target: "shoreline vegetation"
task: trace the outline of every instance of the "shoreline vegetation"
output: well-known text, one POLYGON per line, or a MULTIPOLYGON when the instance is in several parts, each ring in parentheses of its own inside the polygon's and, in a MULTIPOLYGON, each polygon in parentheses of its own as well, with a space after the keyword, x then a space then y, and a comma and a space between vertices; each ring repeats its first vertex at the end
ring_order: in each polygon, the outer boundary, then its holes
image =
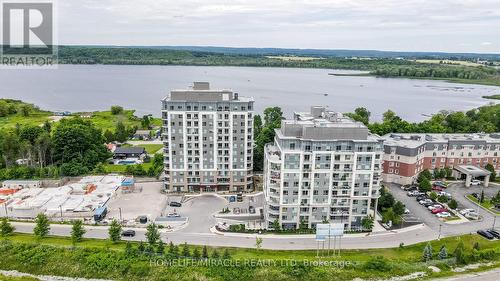
POLYGON ((139 47, 99 47, 59 46, 58 63, 63 64, 92 64, 115 65, 175 65, 198 66, 237 66, 260 67, 312 68, 348 70, 366 71, 366 74, 332 74, 336 76, 370 76, 398 78, 435 79, 458 83, 487 85, 500 86, 500 69, 495 67, 498 62, 493 62, 489 65, 477 64, 471 56, 468 62, 458 58, 454 61, 448 58, 438 59, 425 59, 386 57, 350 57, 298 55, 289 55, 285 54, 277 55, 260 53, 216 52, 183 50, 167 48, 139 47))
POLYGON ((483 271, 499 268, 500 240, 489 241, 477 235, 465 235, 392 248, 359 250, 343 250, 341 256, 317 257, 316 250, 266 250, 258 247, 250 248, 214 247, 167 244, 158 241, 132 242, 91 239, 85 238, 76 243, 67 237, 49 236, 38 238, 31 234, 15 233, 0 240, 0 248, 2 255, 0 262, 0 270, 15 270, 36 275, 49 275, 88 278, 100 278, 118 280, 309 280, 351 280, 355 278, 370 279, 386 279, 397 276, 405 276, 418 273, 428 278, 446 277, 456 275, 460 269, 472 264, 482 265, 472 271, 483 271), (431 269, 432 265, 440 271, 431 269))

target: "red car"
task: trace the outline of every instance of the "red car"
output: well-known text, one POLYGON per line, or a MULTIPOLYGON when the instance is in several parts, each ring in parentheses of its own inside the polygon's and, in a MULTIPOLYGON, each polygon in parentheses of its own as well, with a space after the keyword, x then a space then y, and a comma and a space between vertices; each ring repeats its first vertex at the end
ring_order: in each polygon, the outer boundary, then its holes
POLYGON ((441 186, 435 185, 433 185, 432 190, 438 191, 442 191, 445 189, 441 186))
POLYGON ((435 214, 448 211, 446 208, 437 208, 435 209, 434 209, 430 212, 433 214, 435 214))

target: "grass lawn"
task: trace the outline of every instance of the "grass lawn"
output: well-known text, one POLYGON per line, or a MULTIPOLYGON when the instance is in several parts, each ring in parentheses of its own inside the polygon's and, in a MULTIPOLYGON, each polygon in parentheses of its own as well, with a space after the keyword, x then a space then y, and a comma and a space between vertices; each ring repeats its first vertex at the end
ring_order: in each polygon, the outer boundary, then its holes
POLYGON ((163 148, 163 144, 142 144, 137 146, 142 147, 144 147, 146 150, 148 154, 154 154, 159 151, 159 150, 163 148))
POLYGON ((48 121, 50 116, 53 114, 49 112, 40 111, 38 112, 32 112, 29 116, 25 117, 20 114, 11 115, 4 117, 0 117, 0 129, 14 129, 16 126, 16 124, 25 125, 41 125, 48 121))
MULTIPOLYGON (((115 165, 107 163, 104 165, 107 173, 125 173, 127 165, 115 165)), ((143 169, 147 171, 152 165, 152 163, 151 162, 147 163, 139 164, 142 165, 143 169)))
POLYGON ((466 197, 470 200, 477 204, 481 205, 484 208, 495 214, 500 215, 500 212, 496 211, 493 204, 492 204, 490 199, 485 198, 482 203, 479 203, 479 202, 475 197, 471 195, 467 195, 466 197))
MULTIPOLYGON (((382 256, 390 260, 419 260, 427 243, 425 242, 398 248, 371 249, 353 250, 342 250, 341 259, 346 260, 365 261, 376 256, 382 256)), ((220 247, 212 247, 220 250, 229 249, 231 252, 231 256, 235 259, 262 259, 285 260, 291 259, 302 260, 317 260, 316 254, 316 250, 273 250, 242 248, 220 247)), ((464 236, 443 238, 439 240, 432 241, 431 244, 436 253, 442 245, 445 245, 450 253, 451 253, 461 239, 464 243, 466 250, 471 250, 475 242, 479 243, 481 249, 500 249, 500 240, 487 240, 476 234, 462 235, 464 236)), ((124 241, 113 243, 107 240, 93 239, 85 239, 81 242, 77 243, 77 247, 103 248, 115 250, 124 250, 126 245, 124 241)), ((72 243, 70 239, 65 237, 50 236, 40 240, 40 244, 67 247, 72 247, 72 243)), ((16 233, 8 238, 11 242, 28 243, 33 243, 37 239, 31 234, 26 234, 16 233)), ((191 250, 195 248, 201 249, 201 246, 188 245, 191 250)), ((331 257, 322 259, 336 260, 340 257, 331 257)), ((138 244, 138 242, 130 242, 133 244, 138 244)))
MULTIPOLYGON (((73 246, 69 238, 51 236, 37 241, 33 235, 25 234, 15 234, 7 238, 11 243, 0 241, 0 248, 3 252, 0 268, 7 270, 17 270, 34 274, 40 274, 92 278, 101 278, 117 280, 222 280, 232 281, 243 280, 247 281, 262 280, 284 281, 305 280, 351 280, 357 277, 365 279, 385 279, 395 276, 406 275, 417 271, 429 273, 429 277, 453 275, 449 265, 451 260, 438 260, 437 254, 441 245, 446 245, 450 256, 460 240, 464 242, 464 253, 470 255, 474 243, 478 241, 481 251, 491 251, 488 260, 495 262, 490 268, 500 266, 497 260, 500 241, 489 241, 476 235, 446 238, 431 242, 434 254, 432 264, 442 269, 440 273, 434 274, 426 267, 430 264, 422 263, 422 252, 427 242, 399 248, 360 250, 343 250, 341 256, 316 258, 316 250, 284 251, 214 247, 209 247, 207 252, 211 257, 216 250, 220 254, 228 250, 233 265, 227 266, 219 264, 186 264, 158 265, 155 261, 168 261, 168 256, 153 256, 137 251, 139 243, 131 242, 127 253, 127 242, 112 243, 106 240, 86 239, 73 246), (310 262, 319 260, 335 262, 343 265, 337 266, 331 264, 316 266, 310 262), (384 258, 374 260, 375 255, 384 258), (255 265, 256 261, 264 265, 255 265)), ((201 252, 201 246, 187 246, 190 255, 195 249, 201 252)), ((197 261, 189 259, 181 258, 177 261, 197 261)), ((474 261, 483 261, 480 257, 474 261)), ((180 246, 181 253, 184 246, 180 246)))
MULTIPOLYGON (((141 123, 140 119, 134 116, 134 110, 124 110, 123 113, 115 115, 112 114, 111 111, 107 111, 93 112, 91 118, 89 118, 95 125, 103 131, 109 130, 113 132, 115 131, 116 123, 121 122, 127 127, 132 127, 136 126, 140 128, 141 127, 141 123)), ((78 112, 75 114, 79 116, 78 112)))
POLYGON ((6 276, 2 274, 0 274, 0 280, 3 281, 39 281, 40 279, 29 277, 16 277, 6 276))

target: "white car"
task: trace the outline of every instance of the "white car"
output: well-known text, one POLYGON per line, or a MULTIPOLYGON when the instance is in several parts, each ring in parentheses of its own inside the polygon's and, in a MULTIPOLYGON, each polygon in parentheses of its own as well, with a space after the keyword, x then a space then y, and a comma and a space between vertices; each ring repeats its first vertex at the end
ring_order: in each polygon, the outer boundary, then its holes
POLYGON ((468 212, 470 213, 466 213, 465 216, 468 219, 476 220, 479 219, 479 214, 478 214, 475 212, 468 212))
POLYGON ((404 213, 405 214, 410 214, 410 210, 407 208, 405 208, 404 213))
POLYGON ((421 200, 420 199, 419 204, 423 205, 427 203, 431 203, 434 202, 430 199, 423 199, 425 200, 421 200))
POLYGON ((481 181, 479 180, 472 180, 471 183, 471 185, 476 186, 481 184, 481 181))
POLYGON ((465 215, 469 213, 474 213, 477 211, 474 209, 463 209, 458 212, 462 215, 465 215))
POLYGON ((439 204, 434 204, 436 205, 432 205, 427 208, 431 211, 434 209, 441 208, 443 208, 443 206, 439 204))
POLYGON ((169 217, 179 217, 181 216, 177 213, 170 213, 166 216, 169 217))
POLYGON ((437 213, 436 216, 440 218, 444 218, 451 217, 451 214, 448 212, 439 212, 441 213, 437 213))
POLYGON ((449 198, 453 197, 450 195, 452 194, 442 191, 438 193, 438 196, 444 196, 449 198))

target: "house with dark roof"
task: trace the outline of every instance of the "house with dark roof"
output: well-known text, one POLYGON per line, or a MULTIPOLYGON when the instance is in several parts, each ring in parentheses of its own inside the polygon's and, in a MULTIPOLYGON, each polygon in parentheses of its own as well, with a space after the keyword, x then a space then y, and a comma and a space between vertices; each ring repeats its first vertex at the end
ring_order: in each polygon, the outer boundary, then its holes
POLYGON ((132 158, 143 159, 147 154, 147 153, 144 147, 139 147, 135 146, 137 147, 118 147, 114 150, 113 154, 113 158, 116 159, 123 159, 132 158))

